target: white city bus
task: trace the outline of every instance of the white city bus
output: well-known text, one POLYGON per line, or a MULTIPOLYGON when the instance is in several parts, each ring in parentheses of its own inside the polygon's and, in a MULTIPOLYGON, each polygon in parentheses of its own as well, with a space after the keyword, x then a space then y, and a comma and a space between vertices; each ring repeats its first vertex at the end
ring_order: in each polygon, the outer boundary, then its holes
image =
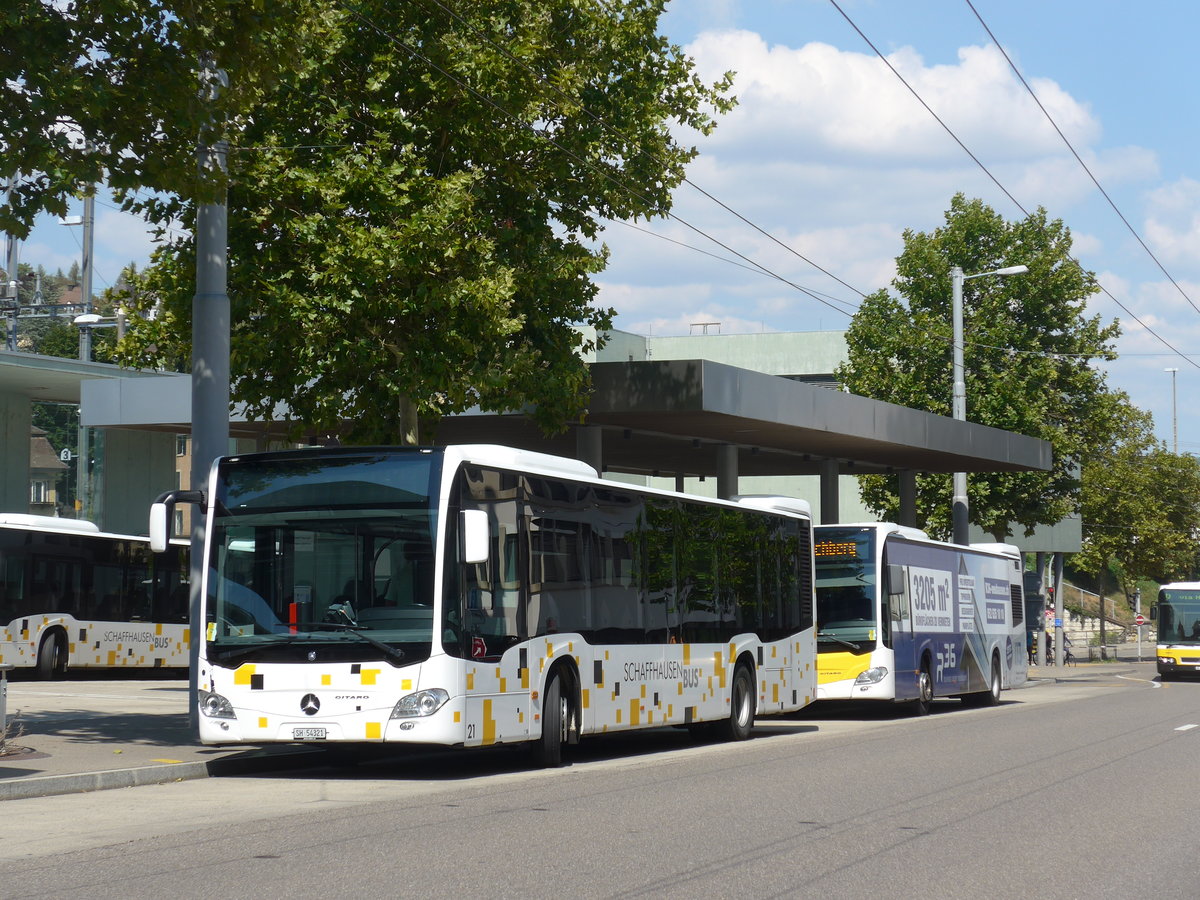
POLYGON ((0 663, 34 671, 41 678, 62 677, 69 668, 186 668, 189 651, 187 545, 173 542, 164 553, 151 553, 147 538, 101 532, 95 524, 86 521, 19 514, 0 514, 0 663))
POLYGON ((152 536, 161 541, 175 501, 203 502, 208 512, 204 636, 199 648, 200 739, 213 744, 288 742, 392 742, 473 747, 529 741, 540 764, 559 765, 563 746, 584 735, 674 724, 744 740, 757 714, 793 712, 815 700, 811 519, 805 502, 771 497, 725 502, 632 487, 603 479, 582 462, 497 446, 475 445, 438 448, 329 448, 244 455, 217 460, 205 496, 190 491, 164 495, 152 513, 152 536))
POLYGON ((1027 678, 1021 556, 1015 546, 1000 544, 961 546, 932 540, 922 531, 885 523, 817 526, 814 537, 818 631, 818 699, 902 701, 911 703, 916 713, 927 714, 934 697, 960 697, 966 705, 998 704, 1001 690, 1022 685, 1027 678))

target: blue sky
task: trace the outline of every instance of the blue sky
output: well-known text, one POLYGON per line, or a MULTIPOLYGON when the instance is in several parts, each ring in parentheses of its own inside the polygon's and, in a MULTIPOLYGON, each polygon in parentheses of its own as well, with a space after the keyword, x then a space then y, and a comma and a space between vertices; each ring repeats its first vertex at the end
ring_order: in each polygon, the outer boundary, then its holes
MULTIPOLYGON (((1200 423, 1191 400, 1200 374, 1200 266, 1200 163, 1197 154, 1199 59, 1194 48, 1200 8, 1175 0, 971 0, 979 13, 1120 211, 1170 275, 1165 275, 1114 212, 1022 87, 965 0, 838 0, 840 7, 1026 210, 1041 206, 1072 228, 1075 255, 1125 308, 1184 355, 1180 358, 1103 293, 1091 298, 1090 312, 1122 322, 1121 359, 1108 367, 1109 382, 1155 416, 1159 437, 1172 443, 1172 367, 1176 368, 1178 447, 1200 453, 1200 423)), ((937 228, 954 192, 982 198, 1009 220, 1023 215, 903 87, 830 0, 674 0, 663 23, 665 34, 690 52, 708 81, 733 68, 739 105, 709 138, 682 136, 701 150, 689 178, 781 241, 865 294, 889 285, 903 230, 937 228)), ((601 278, 601 301, 618 309, 617 327, 641 333, 687 334, 693 322, 720 322, 722 332, 842 330, 849 317, 773 280, 617 223, 603 235, 613 256, 601 278)), ((858 297, 684 185, 676 193, 676 214, 698 228, 798 284, 852 303, 858 297)), ((96 214, 97 291, 113 282, 125 262, 146 260, 151 245, 139 223, 101 203, 96 214)), ((78 258, 78 230, 46 221, 22 248, 21 261, 53 270, 78 258)), ((714 253, 725 253, 673 220, 637 226, 714 253)))

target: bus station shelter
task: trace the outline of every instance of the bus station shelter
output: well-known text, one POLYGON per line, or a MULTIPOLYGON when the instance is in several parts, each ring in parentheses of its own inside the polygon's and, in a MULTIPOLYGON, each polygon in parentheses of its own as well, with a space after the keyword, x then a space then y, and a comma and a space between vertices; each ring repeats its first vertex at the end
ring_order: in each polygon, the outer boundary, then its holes
MULTIPOLYGON (((715 479, 718 497, 739 494, 739 480, 746 476, 818 475, 820 521, 837 522, 839 476, 894 472, 899 478, 903 524, 915 521, 915 475, 919 472, 976 472, 1047 470, 1052 466, 1051 444, 1034 438, 857 396, 835 389, 703 359, 598 361, 590 364, 593 390, 585 419, 556 435, 544 435, 529 416, 519 411, 501 414, 474 411, 440 420, 430 443, 495 443, 582 459, 604 474, 683 479, 696 476, 715 479)), ((190 376, 127 372, 101 364, 53 360, 62 364, 52 377, 75 383, 83 425, 117 438, 107 444, 105 484, 112 485, 102 528, 144 532, 147 507, 157 493, 175 487, 175 467, 162 464, 164 455, 174 462, 174 435, 190 432, 190 376)), ((4 454, 9 463, 21 460, 18 443, 28 444, 28 406, 46 377, 46 357, 0 352, 0 411, 4 411, 4 454)), ((279 437, 277 424, 249 422, 235 409, 231 415, 230 435, 262 445, 279 437)), ((18 512, 19 490, 0 494, 2 508, 18 512)))

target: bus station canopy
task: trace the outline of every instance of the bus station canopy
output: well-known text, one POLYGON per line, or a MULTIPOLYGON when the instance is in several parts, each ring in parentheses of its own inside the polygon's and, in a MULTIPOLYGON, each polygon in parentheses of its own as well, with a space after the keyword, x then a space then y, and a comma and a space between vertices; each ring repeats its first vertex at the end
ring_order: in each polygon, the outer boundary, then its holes
MULTIPOLYGON (((593 392, 585 425, 600 429, 604 468, 625 473, 711 475, 718 471, 718 447, 736 446, 738 474, 767 476, 821 474, 832 461, 844 475, 910 470, 932 472, 974 472, 1048 470, 1052 464, 1051 444, 1043 440, 853 395, 831 388, 708 361, 694 360, 603 362, 591 364, 593 392)), ((561 455, 577 456, 576 434, 543 435, 528 415, 471 413, 443 419, 436 430, 437 443, 494 442, 561 455)))

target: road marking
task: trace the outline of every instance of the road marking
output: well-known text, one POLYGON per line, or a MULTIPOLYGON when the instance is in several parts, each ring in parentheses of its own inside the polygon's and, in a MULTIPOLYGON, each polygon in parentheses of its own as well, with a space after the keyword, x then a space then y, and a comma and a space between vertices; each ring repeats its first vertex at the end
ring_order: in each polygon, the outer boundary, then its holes
POLYGON ((1182 726, 1178 727, 1174 730, 1182 732, 1187 731, 1195 728, 1200 727, 1196 724, 1189 724, 1182 726))
POLYGON ((1156 680, 1135 677, 1122 675, 1117 675, 1116 678, 1126 680, 1135 681, 1149 684, 1155 688, 1160 688, 1162 687, 1161 683, 1156 680))

